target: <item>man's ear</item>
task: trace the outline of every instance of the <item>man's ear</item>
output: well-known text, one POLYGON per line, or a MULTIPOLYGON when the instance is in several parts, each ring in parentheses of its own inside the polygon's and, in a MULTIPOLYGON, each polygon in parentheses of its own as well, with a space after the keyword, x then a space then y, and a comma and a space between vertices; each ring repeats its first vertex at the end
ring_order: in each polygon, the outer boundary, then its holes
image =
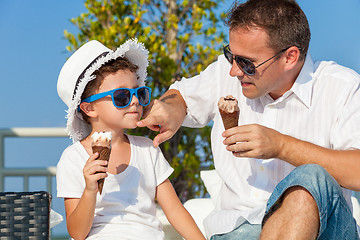
POLYGON ((93 107, 91 103, 86 102, 82 102, 80 105, 80 109, 88 116, 93 118, 97 116, 97 114, 93 107))
POLYGON ((292 46, 284 53, 286 57, 286 68, 289 70, 294 68, 298 62, 300 57, 300 51, 296 46, 292 46))

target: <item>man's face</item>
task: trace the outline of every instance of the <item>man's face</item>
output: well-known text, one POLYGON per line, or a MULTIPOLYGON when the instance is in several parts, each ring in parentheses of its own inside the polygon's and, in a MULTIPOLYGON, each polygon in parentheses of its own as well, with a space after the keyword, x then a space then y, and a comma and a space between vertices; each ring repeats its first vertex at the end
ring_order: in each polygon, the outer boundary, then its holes
MULTIPOLYGON (((254 75, 250 76, 243 72, 234 61, 230 71, 230 75, 238 78, 241 83, 243 93, 245 97, 252 99, 260 97, 269 94, 274 99, 276 99, 283 95, 287 90, 291 88, 285 78, 284 66, 286 57, 282 53, 278 57, 274 58, 257 68, 254 75)), ((233 29, 229 32, 229 48, 233 55, 237 55, 252 61, 255 66, 256 66, 278 53, 269 47, 267 42, 268 36, 264 30, 259 28, 238 28, 240 27, 233 29)))

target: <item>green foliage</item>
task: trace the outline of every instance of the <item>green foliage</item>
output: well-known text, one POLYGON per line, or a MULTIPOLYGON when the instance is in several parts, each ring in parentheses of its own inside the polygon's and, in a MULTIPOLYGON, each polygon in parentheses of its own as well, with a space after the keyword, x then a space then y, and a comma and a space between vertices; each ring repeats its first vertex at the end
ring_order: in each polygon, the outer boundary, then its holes
MULTIPOLYGON (((217 58, 226 35, 220 30, 222 22, 220 20, 222 13, 216 11, 224 0, 208 0, 204 1, 184 0, 86 0, 85 5, 88 11, 70 20, 80 31, 75 35, 64 30, 65 37, 69 42, 68 51, 74 51, 87 41, 94 39, 98 40, 107 46, 114 49, 130 38, 136 38, 143 43, 150 52, 147 85, 153 89, 154 98, 161 96, 175 80, 179 80, 183 77, 190 77, 197 74, 217 58)), ((166 158, 175 170, 171 180, 181 200, 184 201, 195 196, 201 196, 205 193, 199 177, 199 168, 212 168, 212 157, 210 149, 210 126, 198 129, 181 128, 174 137, 160 146, 166 158)), ((145 128, 131 130, 131 134, 144 135, 153 138, 156 134, 145 128)))

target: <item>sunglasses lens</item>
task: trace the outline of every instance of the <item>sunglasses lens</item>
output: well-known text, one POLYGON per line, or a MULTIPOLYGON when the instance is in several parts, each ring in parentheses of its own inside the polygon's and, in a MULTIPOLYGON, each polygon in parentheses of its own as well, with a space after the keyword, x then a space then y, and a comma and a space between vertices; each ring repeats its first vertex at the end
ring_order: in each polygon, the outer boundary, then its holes
POLYGON ((235 56, 235 60, 238 65, 246 74, 250 75, 254 75, 255 73, 255 67, 253 63, 251 61, 241 57, 237 56, 235 56))
POLYGON ((228 46, 227 46, 223 48, 225 58, 229 61, 230 64, 234 63, 233 62, 233 56, 231 52, 229 51, 228 46))
POLYGON ((225 57, 229 62, 231 65, 233 62, 233 58, 235 58, 235 60, 238 66, 245 74, 250 75, 254 75, 255 73, 255 67, 253 63, 251 61, 236 55, 234 57, 230 50, 228 46, 225 46, 223 49, 224 55, 225 57))
POLYGON ((150 94, 149 89, 145 88, 146 87, 142 87, 137 90, 137 94, 139 102, 142 106, 145 106, 149 104, 150 102, 150 94))
POLYGON ((131 96, 130 95, 130 91, 126 89, 118 89, 120 90, 116 90, 113 94, 115 104, 119 107, 123 107, 129 104, 131 96))

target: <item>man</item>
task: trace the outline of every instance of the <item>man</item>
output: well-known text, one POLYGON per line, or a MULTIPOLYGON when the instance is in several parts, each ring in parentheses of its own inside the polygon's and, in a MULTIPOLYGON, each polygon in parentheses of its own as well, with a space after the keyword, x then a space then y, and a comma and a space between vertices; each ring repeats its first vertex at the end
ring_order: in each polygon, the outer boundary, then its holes
POLYGON ((270 239, 358 239, 355 221, 352 216, 351 190, 360 190, 360 98, 360 77, 356 72, 331 62, 314 62, 308 52, 310 37, 309 26, 305 15, 296 2, 291 0, 250 0, 243 4, 235 5, 228 15, 229 35, 229 45, 224 48, 224 55, 219 56, 218 60, 197 76, 177 82, 158 100, 154 101, 151 110, 143 121, 139 122, 137 126, 145 126, 160 132, 153 140, 155 146, 172 137, 181 125, 192 127, 203 127, 213 119, 211 139, 215 167, 223 182, 215 210, 204 221, 206 232, 211 239, 270 239), (231 94, 238 99, 240 111, 239 126, 224 131, 217 105, 218 98, 231 94))

